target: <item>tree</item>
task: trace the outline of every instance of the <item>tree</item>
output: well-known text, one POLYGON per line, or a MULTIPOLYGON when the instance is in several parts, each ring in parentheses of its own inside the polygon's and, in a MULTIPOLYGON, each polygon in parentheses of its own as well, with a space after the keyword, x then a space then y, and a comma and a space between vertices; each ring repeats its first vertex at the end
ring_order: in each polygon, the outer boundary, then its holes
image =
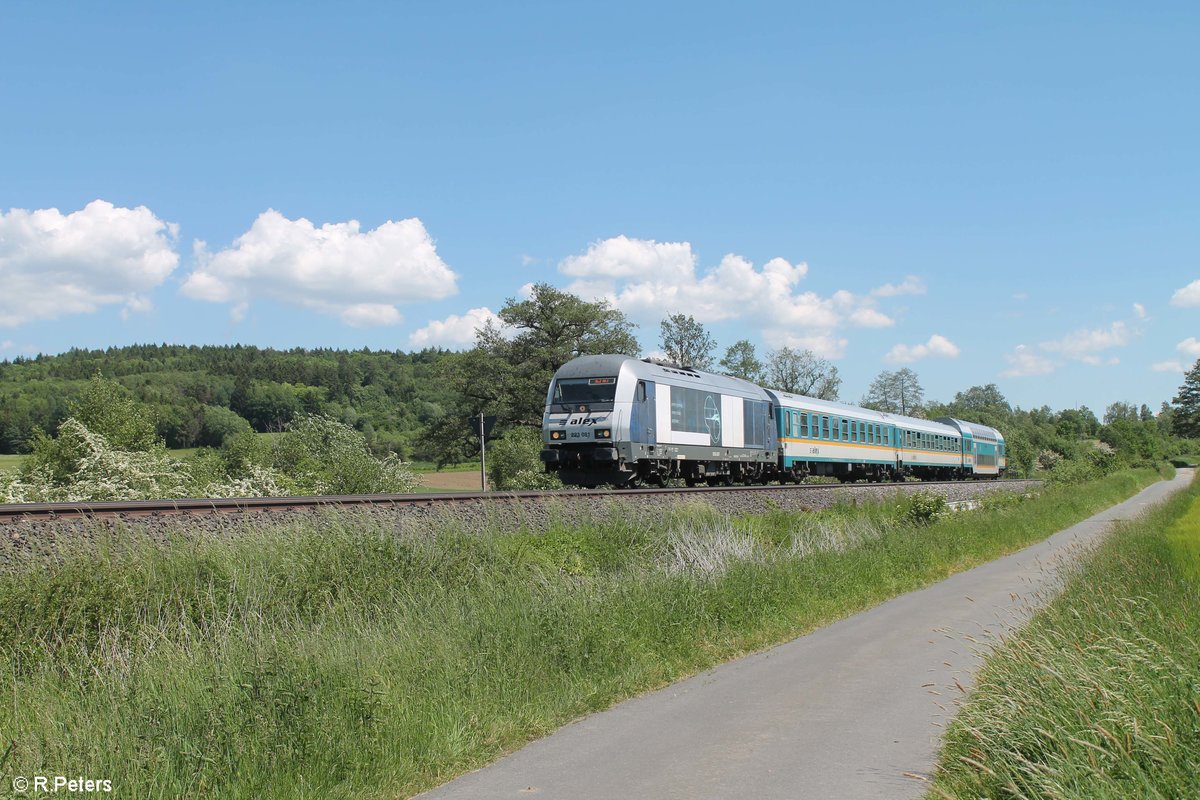
POLYGON ((919 409, 924 398, 923 389, 915 372, 908 368, 903 368, 894 372, 885 370, 874 380, 862 401, 862 406, 880 411, 905 415, 911 415, 919 409))
POLYGON ((589 302, 545 284, 537 284, 527 300, 509 299, 498 315, 504 327, 491 323, 477 330, 475 347, 455 362, 458 368, 451 381, 468 401, 465 409, 467 416, 483 412, 494 414, 507 423, 529 426, 540 426, 546 391, 555 371, 570 359, 587 354, 621 354, 637 356, 640 347, 624 314, 605 301, 589 302))
POLYGON ((104 437, 108 445, 117 450, 145 452, 164 446, 158 435, 155 417, 152 410, 134 399, 129 391, 114 381, 105 379, 98 371, 80 395, 68 405, 69 415, 77 420, 87 431, 104 437))
POLYGON ((1161 406, 1160 411, 1155 420, 1161 436, 1168 437, 1174 435, 1174 428, 1173 424, 1174 414, 1174 410, 1169 403, 1163 402, 1161 406))
POLYGON ((767 365, 767 382, 771 387, 787 392, 828 400, 836 400, 841 382, 837 368, 828 361, 817 356, 810 350, 794 350, 786 346, 769 354, 767 365))
POLYGON ((497 437, 509 426, 540 427, 547 389, 556 369, 577 356, 593 354, 622 354, 636 357, 641 348, 625 315, 606 301, 589 302, 546 284, 535 284, 526 300, 508 299, 498 314, 501 325, 490 322, 477 330, 475 347, 442 362, 438 375, 454 397, 443 417, 428 426, 427 433, 421 437, 421 453, 439 463, 451 463, 477 451, 467 420, 481 413, 498 416, 497 437))
POLYGON ((740 378, 755 383, 761 383, 763 379, 763 364, 757 357, 753 344, 748 340, 742 339, 727 348, 726 352, 719 364, 727 375, 740 378))
POLYGON ((1097 436, 1100 425, 1093 412, 1084 405, 1077 409, 1064 409, 1056 415, 1055 424, 1057 434, 1070 440, 1090 439, 1097 436))
POLYGON ((951 405, 957 413, 968 412, 1006 417, 1012 415, 1012 408, 995 383, 984 386, 974 386, 963 392, 957 392, 951 405))
POLYGON ((660 344, 668 359, 681 366, 688 366, 701 370, 711 370, 713 363, 712 351, 716 345, 715 341, 707 332, 702 324, 695 321, 691 315, 673 314, 660 322, 660 344))
POLYGON ((1200 437, 1200 358, 1185 375, 1184 381, 1172 402, 1174 409, 1172 417, 1172 430, 1178 436, 1185 438, 1195 438, 1200 437))
POLYGON ((1108 425, 1121 420, 1133 422, 1139 421, 1139 415, 1137 407, 1130 403, 1122 402, 1118 401, 1109 405, 1105 411, 1104 420, 1104 424, 1108 425))

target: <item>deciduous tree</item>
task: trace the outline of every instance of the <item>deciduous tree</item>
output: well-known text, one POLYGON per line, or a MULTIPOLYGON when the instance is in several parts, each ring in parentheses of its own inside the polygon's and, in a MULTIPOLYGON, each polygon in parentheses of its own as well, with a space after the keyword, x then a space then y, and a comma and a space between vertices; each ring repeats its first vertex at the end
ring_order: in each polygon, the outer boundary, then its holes
POLYGON ((715 339, 691 315, 673 314, 660 322, 660 345, 669 360, 682 366, 688 366, 701 370, 711 370, 713 363, 712 351, 716 346, 715 339))
POLYGON ((862 401, 865 407, 889 413, 912 415, 918 412, 924 399, 924 392, 916 373, 907 367, 896 371, 883 370, 872 383, 862 401))
POLYGON ((841 382, 837 367, 827 360, 819 357, 809 350, 794 350, 788 347, 784 347, 769 353, 767 365, 767 382, 770 387, 787 392, 829 400, 836 400, 841 382))
POLYGON ((458 398, 443 418, 431 421, 421 439, 423 454, 440 463, 450 463, 477 451, 477 440, 471 433, 469 419, 481 413, 498 416, 496 436, 510 425, 540 427, 547 389, 555 371, 569 360, 582 355, 607 354, 637 355, 641 350, 630 323, 621 311, 605 301, 590 302, 546 284, 535 284, 526 299, 509 298, 498 314, 500 325, 490 323, 477 330, 474 348, 444 362, 440 376, 458 398))
POLYGON ((763 382, 763 364, 758 358, 753 344, 748 340, 742 339, 727 348, 724 357, 720 360, 720 365, 725 374, 736 377, 756 383, 763 382))

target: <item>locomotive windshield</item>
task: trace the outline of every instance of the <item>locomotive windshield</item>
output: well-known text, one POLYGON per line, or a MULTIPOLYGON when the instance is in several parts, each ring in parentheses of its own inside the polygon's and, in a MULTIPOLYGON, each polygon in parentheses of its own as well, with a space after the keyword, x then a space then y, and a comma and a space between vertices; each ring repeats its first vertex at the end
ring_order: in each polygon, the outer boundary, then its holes
POLYGON ((616 377, 602 377, 600 378, 563 379, 556 381, 551 402, 556 405, 563 405, 572 406, 610 403, 614 401, 617 382, 616 377))

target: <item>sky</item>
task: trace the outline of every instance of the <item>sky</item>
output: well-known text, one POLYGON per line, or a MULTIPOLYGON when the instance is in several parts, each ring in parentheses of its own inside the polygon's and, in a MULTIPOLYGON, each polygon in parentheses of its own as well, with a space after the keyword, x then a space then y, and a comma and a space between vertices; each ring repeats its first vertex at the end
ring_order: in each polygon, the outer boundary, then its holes
POLYGON ((151 342, 388 349, 469 348, 474 330, 537 281, 615 304, 636 323, 644 353, 659 352, 659 322, 670 313, 692 314, 725 347, 747 337, 762 354, 780 347, 807 348, 833 361, 843 378, 842 399, 857 402, 880 371, 909 367, 919 375, 929 400, 948 400, 970 386, 995 383, 1014 406, 1103 409, 1116 400, 1157 407, 1172 398, 1200 351, 1200 11, 1195 3, 570 3, 54 3, 9 1, 0 16, 0 358, 151 342))

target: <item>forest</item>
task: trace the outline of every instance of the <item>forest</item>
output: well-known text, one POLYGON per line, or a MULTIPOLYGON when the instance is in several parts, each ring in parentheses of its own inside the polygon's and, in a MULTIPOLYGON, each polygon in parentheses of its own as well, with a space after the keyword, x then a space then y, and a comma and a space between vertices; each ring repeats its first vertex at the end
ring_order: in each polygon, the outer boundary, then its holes
POLYGON ((366 350, 298 349, 280 351, 249 346, 192 346, 149 344, 94 350, 75 349, 60 355, 43 355, 0 362, 0 453, 29 453, 39 430, 52 434, 67 416, 70 404, 97 374, 121 384, 151 413, 159 436, 169 448, 219 447, 229 436, 247 427, 259 432, 277 432, 302 413, 332 418, 361 432, 374 453, 394 453, 404 459, 420 458, 414 447, 418 434, 431 420, 443 415, 454 401, 450 391, 436 377, 439 363, 452 355, 447 351, 429 349, 413 353, 366 350))

